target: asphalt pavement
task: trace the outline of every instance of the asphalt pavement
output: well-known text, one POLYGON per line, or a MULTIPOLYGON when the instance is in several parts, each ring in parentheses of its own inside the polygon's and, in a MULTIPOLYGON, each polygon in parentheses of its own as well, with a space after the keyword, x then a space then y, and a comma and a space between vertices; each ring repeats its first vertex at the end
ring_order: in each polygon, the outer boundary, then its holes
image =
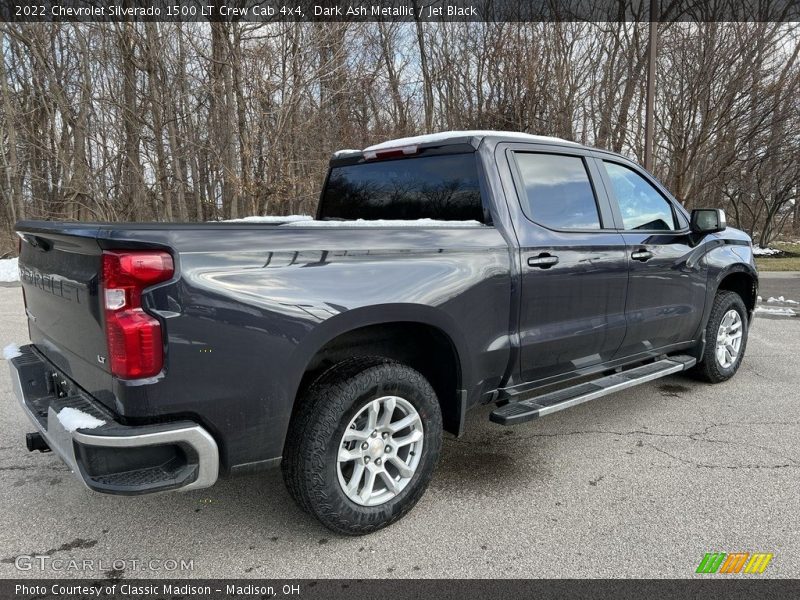
MULTIPOLYGON (((756 318, 743 364, 735 379, 719 385, 702 384, 683 376, 672 376, 564 411, 528 424, 506 429, 488 422, 489 407, 471 412, 463 439, 446 439, 442 457, 429 491, 410 514, 392 527, 362 538, 345 538, 329 532, 293 505, 277 470, 220 481, 211 489, 136 498, 106 496, 87 491, 54 454, 27 453, 23 434, 33 429, 12 397, 6 364, 0 364, 0 577, 261 577, 265 578, 482 577, 691 577, 706 552, 767 552, 775 555, 762 577, 800 577, 800 384, 800 318, 756 318), (186 570, 175 570, 171 560, 184 561, 186 570)), ((0 347, 27 339, 20 288, 0 286, 0 347)), ((800 300, 800 277, 762 277, 761 297, 778 296, 800 300)))

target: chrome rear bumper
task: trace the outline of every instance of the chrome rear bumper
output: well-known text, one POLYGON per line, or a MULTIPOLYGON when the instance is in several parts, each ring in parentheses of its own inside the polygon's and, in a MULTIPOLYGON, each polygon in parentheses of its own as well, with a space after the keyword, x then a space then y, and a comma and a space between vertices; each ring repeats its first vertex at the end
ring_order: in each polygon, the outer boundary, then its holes
MULTIPOLYGON (((210 487, 217 480, 219 468, 219 452, 215 440, 202 426, 190 421, 171 422, 140 426, 129 426, 118 423, 106 408, 74 385, 70 385, 68 391, 54 389, 52 384, 55 368, 31 345, 21 348, 21 355, 9 361, 13 391, 27 415, 50 447, 90 489, 104 493, 127 495, 136 495, 174 490, 189 490, 210 487)), ((65 379, 61 373, 59 379, 65 379)))

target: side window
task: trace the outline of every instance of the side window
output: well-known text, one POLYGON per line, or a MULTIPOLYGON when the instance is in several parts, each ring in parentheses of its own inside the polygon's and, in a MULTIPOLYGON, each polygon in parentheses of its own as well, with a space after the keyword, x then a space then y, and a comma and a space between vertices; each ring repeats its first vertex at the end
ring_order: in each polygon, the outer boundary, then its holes
POLYGON ((605 167, 620 209, 625 230, 675 230, 676 226, 672 208, 668 201, 646 180, 633 170, 619 164, 611 162, 605 162, 605 167))
POLYGON ((525 196, 521 199, 523 211, 532 221, 553 229, 600 229, 601 225, 594 193, 584 161, 579 157, 552 154, 530 153, 514 153, 525 190, 525 196))

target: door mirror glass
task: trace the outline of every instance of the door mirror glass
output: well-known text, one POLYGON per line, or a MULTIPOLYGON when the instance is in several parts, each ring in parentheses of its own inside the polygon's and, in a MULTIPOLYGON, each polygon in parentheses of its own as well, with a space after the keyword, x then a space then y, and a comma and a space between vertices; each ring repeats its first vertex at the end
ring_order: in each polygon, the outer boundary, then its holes
POLYGON ((691 230, 696 233, 712 233, 722 231, 726 228, 726 220, 724 210, 720 209, 694 209, 691 214, 691 230))

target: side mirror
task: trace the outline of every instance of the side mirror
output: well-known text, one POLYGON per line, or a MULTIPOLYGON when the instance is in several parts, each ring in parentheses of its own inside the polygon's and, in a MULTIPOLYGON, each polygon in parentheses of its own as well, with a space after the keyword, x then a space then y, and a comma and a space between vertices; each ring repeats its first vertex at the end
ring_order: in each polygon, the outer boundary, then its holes
POLYGON ((726 226, 726 219, 724 210, 720 209, 694 209, 691 213, 691 231, 697 233, 712 233, 725 230, 726 226))

